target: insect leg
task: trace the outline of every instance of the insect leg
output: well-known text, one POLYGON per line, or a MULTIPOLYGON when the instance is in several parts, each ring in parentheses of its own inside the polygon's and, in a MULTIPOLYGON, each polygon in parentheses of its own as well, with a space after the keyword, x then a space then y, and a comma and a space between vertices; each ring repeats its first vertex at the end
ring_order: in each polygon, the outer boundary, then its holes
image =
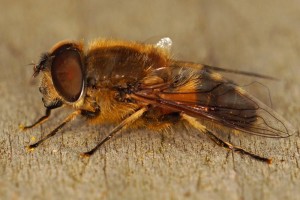
POLYGON ((207 128, 198 122, 197 119, 186 114, 181 114, 182 118, 192 125, 195 128, 203 132, 213 141, 218 145, 222 147, 226 148, 238 153, 247 155, 259 161, 265 162, 269 164, 271 164, 272 160, 269 158, 262 157, 258 155, 256 155, 243 149, 243 148, 236 146, 228 142, 223 141, 223 140, 218 137, 212 132, 208 130, 207 129, 207 128))
POLYGON ((45 115, 39 118, 36 122, 31 125, 26 126, 22 125, 19 126, 19 127, 22 131, 26 131, 24 130, 30 129, 47 121, 50 116, 51 112, 51 109, 49 108, 47 108, 45 112, 45 115))
POLYGON ((240 147, 232 145, 231 143, 223 141, 222 139, 218 138, 215 134, 208 130, 205 131, 205 132, 209 137, 212 140, 217 144, 222 147, 226 148, 238 153, 247 155, 259 161, 266 162, 269 164, 271 164, 272 160, 269 158, 262 157, 260 156, 247 151, 240 147))
POLYGON ((55 135, 57 132, 58 131, 69 122, 73 120, 74 118, 80 114, 81 114, 81 110, 78 110, 72 113, 67 117, 66 117, 62 123, 48 134, 44 137, 35 143, 28 146, 27 147, 28 150, 31 151, 35 148, 37 147, 46 140, 55 135))
POLYGON ((84 157, 88 157, 94 154, 97 149, 101 147, 104 143, 111 139, 116 133, 120 131, 127 126, 131 124, 141 117, 144 112, 145 114, 145 110, 146 112, 148 108, 147 107, 143 107, 141 108, 132 114, 124 120, 118 125, 99 143, 92 149, 90 151, 82 153, 81 156, 84 157))

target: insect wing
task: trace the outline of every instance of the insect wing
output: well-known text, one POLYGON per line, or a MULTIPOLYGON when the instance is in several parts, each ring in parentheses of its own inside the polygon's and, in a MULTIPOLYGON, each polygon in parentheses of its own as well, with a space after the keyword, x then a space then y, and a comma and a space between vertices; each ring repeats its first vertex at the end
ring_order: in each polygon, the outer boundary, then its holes
POLYGON ((223 78, 217 73, 213 73, 206 69, 197 69, 185 67, 175 67, 171 69, 167 68, 159 69, 159 73, 154 70, 150 76, 160 76, 159 74, 164 74, 164 77, 159 77, 165 80, 165 84, 159 84, 158 87, 152 86, 146 86, 134 94, 139 97, 139 100, 154 104, 163 108, 173 109, 175 111, 180 111, 195 117, 215 122, 226 127, 256 135, 267 137, 273 137, 277 138, 288 137, 296 132, 292 125, 270 108, 238 86, 223 78), (152 90, 148 88, 156 88, 152 90))

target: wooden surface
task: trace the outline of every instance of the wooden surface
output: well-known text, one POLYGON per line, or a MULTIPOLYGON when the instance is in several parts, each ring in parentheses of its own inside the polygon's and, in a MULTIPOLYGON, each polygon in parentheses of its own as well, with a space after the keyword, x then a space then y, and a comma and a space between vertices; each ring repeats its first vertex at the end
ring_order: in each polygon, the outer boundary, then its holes
MULTIPOLYGON (((164 1, 154 0, 146 4, 138 0, 128 1, 46 1, 26 1, 18 2, 2 0, 0 10, 0 71, 1 110, 0 115, 0 193, 1 199, 200 199, 300 199, 300 143, 299 134, 285 139, 269 139, 245 135, 224 137, 232 142, 258 154, 273 158, 273 165, 268 165, 238 154, 232 154, 194 131, 189 131, 181 127, 167 133, 153 133, 143 130, 126 132, 108 143, 88 160, 83 160, 78 157, 78 153, 90 149, 113 127, 87 126, 82 119, 76 120, 53 138, 31 153, 27 153, 23 147, 55 127, 70 111, 57 110, 50 121, 42 126, 26 132, 20 132, 17 126, 21 123, 29 124, 45 112, 38 89, 38 82, 31 84, 32 66, 26 65, 32 61, 38 61, 40 54, 62 39, 84 40, 86 43, 92 39, 103 37, 154 42, 165 36, 171 37, 174 43, 173 54, 175 58, 199 62, 222 67, 262 73, 280 78, 282 82, 258 80, 268 87, 271 93, 273 108, 299 128, 300 94, 299 90, 300 58, 300 12, 299 1, 295 0, 288 1, 272 0, 238 1, 234 0, 222 1, 199 0, 179 1, 168 0, 164 1)), ((268 96, 265 88, 258 85, 258 93, 265 97, 268 96)), ((246 84, 252 82, 253 78, 239 77, 246 84)))

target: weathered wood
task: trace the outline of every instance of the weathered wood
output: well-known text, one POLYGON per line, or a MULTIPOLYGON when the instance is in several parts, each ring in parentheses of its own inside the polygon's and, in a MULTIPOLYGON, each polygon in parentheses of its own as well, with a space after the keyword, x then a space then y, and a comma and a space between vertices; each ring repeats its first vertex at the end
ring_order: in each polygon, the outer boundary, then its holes
MULTIPOLYGON (((51 120, 44 125, 25 132, 18 131, 19 123, 30 123, 42 115, 44 110, 37 87, 38 83, 30 84, 33 66, 25 66, 32 60, 38 60, 39 54, 58 41, 65 39, 82 39, 86 42, 97 37, 119 38, 144 41, 154 36, 170 36, 174 43, 174 57, 234 69, 247 70, 277 77, 283 80, 278 82, 259 80, 268 87, 271 93, 274 108, 297 125, 300 121, 299 110, 300 94, 299 89, 300 59, 299 54, 300 44, 299 25, 300 9, 298 1, 267 0, 263 1, 213 1, 199 0, 188 1, 154 0, 149 3, 138 1, 125 2, 95 1, 53 1, 49 2, 27 1, 22 2, 2 1, 0 9, 1 16, 0 75, 1 106, 0 119, 0 195, 1 199, 300 199, 300 143, 299 134, 285 139, 271 139, 242 135, 229 137, 232 142, 260 155, 273 157, 273 164, 269 165, 259 162, 248 157, 232 153, 217 146, 205 137, 193 130, 188 130, 183 127, 164 133, 155 133, 144 130, 128 131, 109 142, 92 157, 88 160, 79 159, 78 153, 90 149, 113 127, 87 126, 81 119, 74 121, 56 136, 31 153, 27 153, 24 147, 35 138, 40 138, 42 133, 47 133, 57 125, 70 111, 55 111, 51 120)), ((255 79, 240 77, 243 83, 249 83, 255 79)), ((267 96, 265 88, 261 87, 263 96, 267 96)))

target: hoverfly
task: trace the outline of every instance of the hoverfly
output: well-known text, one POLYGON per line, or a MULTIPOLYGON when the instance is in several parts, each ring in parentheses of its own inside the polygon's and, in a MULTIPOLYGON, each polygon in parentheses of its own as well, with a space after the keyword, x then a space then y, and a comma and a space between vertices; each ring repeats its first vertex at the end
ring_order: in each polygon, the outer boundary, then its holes
POLYGON ((41 73, 42 79, 39 89, 43 96, 42 100, 46 109, 45 115, 29 126, 22 126, 23 131, 45 122, 50 116, 52 109, 65 106, 75 109, 65 120, 47 135, 37 142, 28 146, 28 150, 32 150, 49 138, 55 135, 59 129, 78 116, 84 116, 89 122, 97 124, 110 123, 117 125, 110 133, 91 150, 82 154, 84 156, 90 156, 102 145, 117 133, 128 127, 140 128, 144 127, 156 130, 161 130, 169 128, 178 123, 184 121, 205 134, 218 145, 239 153, 248 155, 260 161, 271 163, 271 159, 256 155, 221 139, 213 128, 202 123, 203 120, 211 124, 217 124, 228 129, 266 137, 279 138, 288 137, 297 131, 292 125, 263 103, 229 80, 222 77, 217 71, 223 71, 248 75, 265 78, 271 78, 259 74, 230 70, 189 62, 175 60, 171 58, 169 52, 172 42, 169 38, 163 38, 156 45, 133 42, 101 39, 90 43, 88 49, 84 49, 83 44, 79 42, 64 41, 57 44, 48 52, 43 54, 38 64, 34 66, 34 77, 41 73))

